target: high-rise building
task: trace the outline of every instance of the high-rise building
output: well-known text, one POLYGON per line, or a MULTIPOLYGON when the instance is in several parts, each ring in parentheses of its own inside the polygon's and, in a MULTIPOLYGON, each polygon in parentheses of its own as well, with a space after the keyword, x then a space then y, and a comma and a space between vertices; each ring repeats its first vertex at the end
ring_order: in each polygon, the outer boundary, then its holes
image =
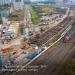
POLYGON ((41 0, 38 2, 42 1, 41 2, 53 4, 57 1, 55 0, 41 0))
POLYGON ((57 1, 55 0, 46 0, 50 3, 55 3, 57 1))
POLYGON ((27 4, 31 3, 31 0, 24 0, 25 4, 27 4))
POLYGON ((67 3, 69 1, 67 0, 63 0, 63 3, 67 3))
POLYGON ((11 0, 0 0, 0 5, 10 4, 11 2, 11 0))
POLYGON ((24 0, 12 0, 12 3, 15 10, 23 9, 24 4, 24 0))

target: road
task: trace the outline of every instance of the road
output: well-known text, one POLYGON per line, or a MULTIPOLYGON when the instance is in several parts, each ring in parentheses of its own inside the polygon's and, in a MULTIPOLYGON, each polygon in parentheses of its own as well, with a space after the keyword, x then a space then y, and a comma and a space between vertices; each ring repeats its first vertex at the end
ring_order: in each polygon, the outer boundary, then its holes
POLYGON ((46 52, 38 58, 33 62, 29 65, 31 66, 32 65, 36 65, 36 66, 40 65, 44 65, 44 68, 39 68, 38 72, 32 72, 34 71, 28 72, 19 72, 14 75, 56 75, 56 74, 61 67, 71 54, 73 52, 70 50, 73 45, 73 43, 75 40, 75 31, 71 36, 71 42, 69 43, 63 43, 61 42, 57 47, 52 50, 50 49, 46 51, 48 52, 46 52))

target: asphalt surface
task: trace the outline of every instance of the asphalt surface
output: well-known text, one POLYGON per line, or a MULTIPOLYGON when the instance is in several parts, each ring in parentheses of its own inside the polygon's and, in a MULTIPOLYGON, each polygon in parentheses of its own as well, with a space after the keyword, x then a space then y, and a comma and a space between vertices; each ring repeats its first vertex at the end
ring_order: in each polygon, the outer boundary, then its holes
POLYGON ((71 38, 71 42, 69 43, 65 43, 61 42, 57 47, 52 50, 50 49, 46 51, 48 52, 46 52, 38 58, 32 63, 31 62, 30 66, 40 66, 42 67, 38 67, 38 71, 33 71, 23 72, 19 72, 14 75, 57 75, 57 73, 61 67, 63 65, 61 64, 65 64, 64 63, 69 57, 73 51, 71 51, 72 46, 73 48, 73 43, 75 40, 75 31, 73 34, 72 32, 71 38))

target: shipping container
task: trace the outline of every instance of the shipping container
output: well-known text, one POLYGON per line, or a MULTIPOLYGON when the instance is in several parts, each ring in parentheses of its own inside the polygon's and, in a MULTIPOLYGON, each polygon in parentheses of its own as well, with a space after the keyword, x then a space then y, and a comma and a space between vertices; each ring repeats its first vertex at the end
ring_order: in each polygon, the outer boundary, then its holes
POLYGON ((33 51, 30 55, 29 53, 28 59, 32 59, 36 56, 37 56, 38 53, 35 51, 33 51))

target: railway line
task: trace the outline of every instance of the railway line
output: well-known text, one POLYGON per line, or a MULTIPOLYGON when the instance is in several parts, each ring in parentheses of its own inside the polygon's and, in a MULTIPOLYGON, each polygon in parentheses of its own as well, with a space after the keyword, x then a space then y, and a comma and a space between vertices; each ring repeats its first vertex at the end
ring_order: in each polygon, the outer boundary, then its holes
POLYGON ((58 25, 52 28, 47 30, 45 33, 41 33, 32 38, 32 43, 38 45, 36 46, 40 47, 44 44, 50 39, 57 34, 59 34, 57 33, 61 31, 63 32, 65 28, 66 27, 68 26, 68 22, 69 24, 72 20, 72 17, 68 17, 66 18, 58 25), (63 31, 62 31, 62 30, 63 30, 63 31))

